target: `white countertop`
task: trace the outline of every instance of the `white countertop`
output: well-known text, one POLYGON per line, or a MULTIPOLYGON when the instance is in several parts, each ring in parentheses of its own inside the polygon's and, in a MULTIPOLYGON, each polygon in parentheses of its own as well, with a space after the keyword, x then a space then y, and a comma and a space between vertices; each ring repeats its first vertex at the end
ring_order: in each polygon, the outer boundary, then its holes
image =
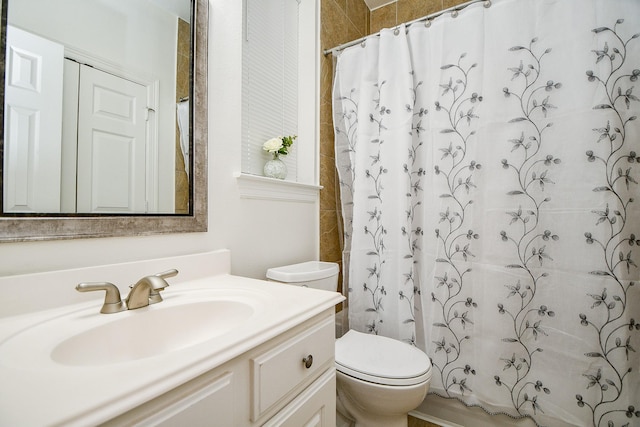
MULTIPOLYGON (((223 274, 181 282, 171 278, 171 286, 162 293, 165 301, 149 307, 113 314, 99 314, 102 299, 0 319, 0 425, 13 426, 43 426, 48 425, 83 426, 99 424, 140 405, 230 360, 334 306, 344 299, 340 294, 223 274), (22 331, 29 331, 37 325, 43 325, 73 315, 68 324, 97 324, 117 319, 122 315, 134 316, 143 310, 161 309, 163 304, 172 304, 180 298, 196 299, 208 292, 235 293, 256 302, 253 314, 237 328, 195 345, 161 355, 131 361, 95 366, 68 366, 53 361, 49 356, 53 347, 60 342, 59 337, 49 337, 30 344, 29 350, 20 355, 9 350, 22 331)), ((162 324, 149 333, 162 334, 162 324)), ((69 334, 73 334, 73 326, 69 326, 69 334)))

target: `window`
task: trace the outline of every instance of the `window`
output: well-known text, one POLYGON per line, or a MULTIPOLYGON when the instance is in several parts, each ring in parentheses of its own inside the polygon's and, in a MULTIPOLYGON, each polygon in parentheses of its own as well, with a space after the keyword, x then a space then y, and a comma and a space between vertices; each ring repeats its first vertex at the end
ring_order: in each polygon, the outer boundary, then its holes
POLYGON ((314 137, 310 141, 303 139, 299 132, 299 54, 300 44, 299 39, 300 5, 298 0, 246 0, 243 49, 242 134, 242 170, 243 174, 262 175, 264 164, 271 156, 262 150, 262 144, 270 138, 287 135, 299 135, 289 155, 280 157, 286 163, 288 171, 287 181, 299 181, 298 171, 300 144, 315 144, 314 137))

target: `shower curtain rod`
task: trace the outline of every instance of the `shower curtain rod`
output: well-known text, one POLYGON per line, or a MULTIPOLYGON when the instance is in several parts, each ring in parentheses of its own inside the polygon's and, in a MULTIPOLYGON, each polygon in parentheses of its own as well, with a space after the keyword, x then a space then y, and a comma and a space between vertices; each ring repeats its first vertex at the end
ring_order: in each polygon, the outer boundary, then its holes
MULTIPOLYGON (((470 0, 468 2, 442 10, 414 20, 405 23, 405 27, 419 22, 426 21, 429 23, 434 19, 446 13, 451 13, 453 17, 456 17, 458 12, 463 9, 472 4, 483 2, 485 7, 487 8, 491 6, 491 0, 470 0)), ((329 54, 333 54, 344 49, 355 45, 362 42, 371 37, 379 36, 381 32, 379 32, 345 43, 333 48, 325 50, 323 53, 325 57, 329 54)))

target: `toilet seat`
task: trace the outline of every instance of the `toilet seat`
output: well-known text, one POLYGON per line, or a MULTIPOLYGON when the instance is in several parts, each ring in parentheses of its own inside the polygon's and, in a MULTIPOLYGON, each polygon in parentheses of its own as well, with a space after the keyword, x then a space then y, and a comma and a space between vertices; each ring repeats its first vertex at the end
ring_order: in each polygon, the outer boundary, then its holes
POLYGON ((345 335, 336 341, 335 352, 336 369, 342 373, 361 380, 382 385, 399 386, 407 386, 419 384, 431 380, 431 362, 427 355, 415 347, 396 340, 381 336, 363 333, 350 329, 345 335))

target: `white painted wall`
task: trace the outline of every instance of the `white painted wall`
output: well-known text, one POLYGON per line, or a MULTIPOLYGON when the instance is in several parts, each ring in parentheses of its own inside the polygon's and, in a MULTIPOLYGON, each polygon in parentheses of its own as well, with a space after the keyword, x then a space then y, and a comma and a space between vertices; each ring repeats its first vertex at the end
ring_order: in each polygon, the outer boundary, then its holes
MULTIPOLYGON (((256 278, 263 278, 267 267, 317 258, 319 250, 319 225, 318 200, 312 203, 304 203, 240 198, 235 173, 240 171, 241 101, 241 65, 242 1, 210 0, 209 81, 209 231, 205 233, 191 233, 172 235, 15 243, 0 244, 0 276, 82 267, 188 254, 226 248, 231 250, 231 273, 256 278)), ((57 292, 53 289, 34 289, 33 298, 47 298, 47 292, 57 292)))
MULTIPOLYGON (((231 249, 232 258, 232 272, 253 277, 264 277, 266 268, 306 260, 317 259, 319 252, 319 202, 309 203, 239 198, 237 179, 233 176, 241 171, 241 141, 242 41, 242 1, 211 0, 210 13, 212 20, 210 27, 209 100, 211 155, 215 158, 210 175, 210 194, 214 198, 209 207, 218 245, 231 249)), ((301 166, 313 170, 318 156, 316 147, 316 155, 301 166)))

